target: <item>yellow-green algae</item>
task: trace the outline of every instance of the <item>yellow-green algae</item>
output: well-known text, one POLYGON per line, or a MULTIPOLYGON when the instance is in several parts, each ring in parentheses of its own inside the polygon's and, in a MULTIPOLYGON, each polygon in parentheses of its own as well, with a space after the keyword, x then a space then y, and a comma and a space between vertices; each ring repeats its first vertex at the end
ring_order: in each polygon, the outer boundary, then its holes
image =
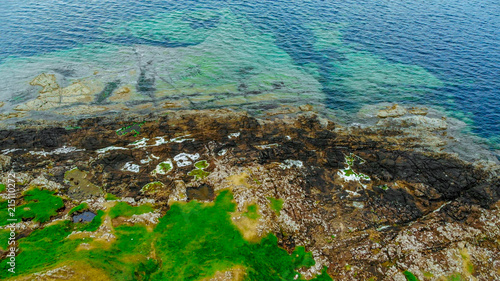
POLYGON ((120 198, 115 195, 111 193, 106 193, 105 198, 105 200, 117 200, 120 198))
POLYGON ((284 201, 283 199, 278 199, 271 197, 266 198, 269 200, 270 200, 270 206, 272 210, 277 214, 275 215, 279 215, 281 210, 282 210, 284 201))
POLYGON ((147 184, 141 188, 141 193, 155 194, 156 193, 160 190, 164 188, 165 186, 162 182, 156 181, 157 182, 152 182, 147 184))
MULTIPOLYGON (((245 280, 295 280, 304 280, 297 269, 314 265, 311 253, 306 252, 303 247, 297 247, 291 255, 277 246, 277 238, 271 234, 264 238, 258 243, 252 243, 245 240, 230 219, 230 213, 234 211, 236 206, 230 191, 224 189, 217 197, 213 203, 201 203, 194 201, 187 203, 174 203, 153 231, 149 231, 145 225, 119 225, 114 227, 116 239, 109 247, 97 247, 86 250, 75 251, 81 243, 98 243, 92 238, 67 238, 70 233, 79 229, 80 225, 67 221, 62 221, 34 231, 28 236, 18 240, 20 251, 17 256, 16 272, 12 275, 6 270, 9 266, 6 259, 0 261, 0 278, 29 274, 70 262, 83 264, 102 269, 111 280, 198 280, 212 276, 218 271, 229 270, 235 266, 242 266, 246 272, 245 280)), ((322 274, 311 280, 332 280, 324 268, 322 274)), ((104 211, 99 211, 97 217, 102 217, 104 211)))
POLYGON ((84 202, 84 203, 81 204, 71 209, 68 213, 70 215, 76 212, 81 212, 79 211, 87 210, 88 208, 88 204, 84 202))
POLYGON ((53 216, 57 215, 57 210, 65 206, 61 197, 55 196, 53 191, 45 190, 35 188, 25 191, 23 199, 24 197, 25 204, 16 207, 14 212, 9 212, 7 200, 0 202, 0 225, 5 225, 9 223, 6 219, 12 218, 17 219, 17 223, 27 219, 33 219, 33 221, 43 223, 48 221, 53 216))
POLYGON ((209 165, 206 160, 202 160, 197 162, 193 165, 197 168, 189 172, 188 175, 193 176, 194 176, 195 179, 203 179, 207 177, 210 173, 203 170, 209 166, 209 165))
POLYGON ((8 229, 0 229, 0 249, 5 251, 6 250, 8 249, 9 245, 9 240, 11 231, 8 229))
POLYGON ((419 280, 414 274, 409 271, 404 271, 403 273, 405 276, 407 281, 419 281, 419 280))
POLYGON ((242 216, 248 217, 250 219, 256 219, 260 218, 260 214, 258 212, 258 205, 256 204, 252 204, 248 206, 247 207, 247 211, 242 214, 242 216))
POLYGON ((125 202, 117 202, 115 206, 109 211, 109 215, 111 218, 115 218, 120 216, 127 217, 132 217, 130 216, 151 212, 154 210, 152 206, 148 204, 146 204, 138 206, 132 206, 125 202))

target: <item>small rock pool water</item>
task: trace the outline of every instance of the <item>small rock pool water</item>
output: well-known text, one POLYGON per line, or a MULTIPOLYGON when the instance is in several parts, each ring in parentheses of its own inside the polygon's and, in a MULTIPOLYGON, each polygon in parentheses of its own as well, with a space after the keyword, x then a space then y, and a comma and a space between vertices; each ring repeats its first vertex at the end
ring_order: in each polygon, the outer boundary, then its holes
POLYGON ((73 221, 74 223, 83 222, 88 222, 92 221, 96 214, 93 213, 89 211, 85 211, 85 212, 78 214, 74 216, 73 217, 73 221))

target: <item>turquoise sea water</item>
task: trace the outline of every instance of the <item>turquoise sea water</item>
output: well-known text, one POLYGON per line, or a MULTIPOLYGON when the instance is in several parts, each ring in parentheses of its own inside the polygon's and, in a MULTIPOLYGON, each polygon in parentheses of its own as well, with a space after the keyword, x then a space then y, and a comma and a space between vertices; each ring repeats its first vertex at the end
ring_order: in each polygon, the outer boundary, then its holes
POLYGON ((0 100, 7 103, 0 111, 10 111, 16 104, 35 98, 38 92, 27 84, 41 72, 55 73, 61 86, 66 86, 77 80, 96 76, 109 89, 130 83, 135 92, 134 101, 177 99, 188 96, 192 107, 250 104, 275 97, 288 102, 318 102, 347 116, 356 112, 364 105, 393 102, 434 107, 468 123, 471 132, 487 139, 492 147, 500 147, 500 3, 494 0, 390 1, 262 1, 118 1, 114 0, 92 1, 58 0, 2 1, 0 23, 0 100))

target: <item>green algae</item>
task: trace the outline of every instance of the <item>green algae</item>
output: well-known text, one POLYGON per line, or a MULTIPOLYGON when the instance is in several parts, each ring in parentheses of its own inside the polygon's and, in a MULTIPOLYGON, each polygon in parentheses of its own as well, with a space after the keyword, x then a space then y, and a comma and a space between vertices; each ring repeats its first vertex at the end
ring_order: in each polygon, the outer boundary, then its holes
POLYGON ((270 200, 270 206, 272 210, 277 214, 275 215, 279 215, 281 210, 282 210, 284 201, 283 199, 278 199, 271 197, 266 198, 269 200, 270 200))
POLYGON ((258 212, 258 205, 256 204, 252 204, 247 207, 247 211, 242 214, 242 216, 248 217, 250 219, 255 219, 253 220, 260 218, 260 214, 258 212))
MULTIPOLYGON (((212 276, 218 271, 230 270, 236 266, 242 266, 246 274, 245 280, 295 280, 304 280, 297 270, 301 268, 307 268, 315 264, 312 254, 305 251, 305 247, 297 247, 291 255, 278 246, 277 237, 271 234, 256 243, 246 241, 232 222, 230 213, 235 211, 236 207, 231 192, 225 189, 218 195, 213 203, 201 203, 194 201, 187 203, 174 203, 152 232, 142 224, 130 225, 119 225, 114 227, 116 239, 109 247, 75 251, 83 243, 95 243, 92 238, 68 238, 69 234, 76 230, 95 231, 101 223, 104 212, 99 210, 97 215, 89 225, 97 221, 92 230, 68 221, 61 221, 41 229, 34 230, 29 236, 19 239, 20 251, 16 258, 16 273, 12 275, 6 270, 9 266, 6 258, 0 262, 0 278, 29 274, 48 268, 69 263, 76 264, 84 263, 96 268, 102 269, 111 280, 196 280, 212 276)), ((320 281, 331 280, 324 267, 321 274, 312 280, 320 281)))
MULTIPOLYGON (((68 221, 64 221, 59 223, 45 227, 45 228, 36 230, 28 236, 18 240, 20 252, 16 255, 16 271, 15 275, 19 275, 21 273, 31 273, 42 269, 46 266, 54 263, 54 260, 58 260, 61 257, 75 254, 74 251, 81 240, 69 240, 65 238, 71 233, 72 227, 72 223, 68 221)), ((7 259, 5 259, 0 262, 0 280, 10 276, 10 273, 6 269, 11 267, 7 263, 7 259)))
POLYGON ((459 273, 457 273, 452 275, 447 278, 447 281, 462 281, 467 280, 459 273))
POLYGON ((164 161, 158 164, 152 174, 155 175, 159 174, 160 175, 164 175, 173 170, 173 164, 171 159, 166 160, 168 161, 164 161))
POLYGON ((162 163, 159 164, 159 165, 162 170, 162 171, 167 172, 171 170, 172 169, 172 165, 170 163, 164 162, 162 163))
POLYGON ((385 191, 389 189, 389 188, 385 183, 384 185, 381 185, 378 187, 385 191))
POLYGON ((205 171, 201 169, 194 169, 187 174, 194 177, 195 179, 199 179, 201 180, 207 177, 210 173, 205 171))
POLYGON ((151 258, 147 258, 146 261, 141 262, 138 267, 134 272, 135 281, 136 280, 142 280, 146 281, 151 279, 150 278, 151 274, 157 271, 159 267, 159 262, 156 260, 151 258))
POLYGON ((423 273, 424 277, 426 278, 430 278, 435 277, 433 276, 435 275, 430 272, 426 271, 424 272, 423 273))
POLYGON ((57 210, 61 209, 64 205, 62 198, 54 195, 55 192, 36 188, 26 191, 24 194, 24 198, 25 204, 15 207, 15 211, 9 213, 7 201, 0 202, 0 225, 4 225, 8 224, 7 219, 12 218, 16 219, 18 223, 22 220, 31 219, 35 222, 45 223, 53 216, 57 215, 57 210))
POLYGON ((78 126, 67 126, 66 125, 65 130, 73 130, 82 129, 82 127, 78 126))
POLYGON ((162 182, 156 181, 157 182, 152 182, 147 184, 140 189, 141 193, 155 194, 156 193, 165 187, 165 186, 162 182))
POLYGON ((162 265, 152 276, 152 280, 196 280, 212 276, 215 272, 228 270, 239 265, 243 265, 247 275, 245 280, 293 280, 295 276, 300 276, 296 269, 313 265, 315 261, 299 247, 291 256, 283 249, 277 247, 277 237, 271 234, 262 239, 260 243, 251 243, 243 239, 240 233, 231 222, 229 213, 235 211, 235 205, 231 192, 226 190, 218 195, 213 204, 205 204, 194 201, 187 203, 175 203, 161 220, 154 232, 161 234, 156 241, 157 255, 162 259, 162 265))
POLYGON ((138 123, 134 122, 133 124, 119 129, 116 132, 117 135, 120 136, 126 135, 130 133, 134 133, 134 137, 136 137, 140 134, 141 126, 145 124, 145 122, 138 123))
POLYGON ((120 198, 115 195, 111 193, 106 193, 105 198, 105 200, 117 200, 120 198))
POLYGON ((84 210, 87 210, 88 208, 88 204, 84 202, 77 206, 71 209, 68 213, 70 215, 76 212, 80 212, 84 210))
POLYGON ((189 172, 188 175, 193 176, 194 176, 195 180, 198 179, 202 180, 206 178, 210 173, 203 170, 209 166, 209 165, 206 160, 202 160, 197 162, 193 165, 197 168, 189 172))
POLYGON ((163 173, 167 173, 173 169, 172 163, 170 162, 163 162, 158 164, 159 168, 159 170, 163 173))
POLYGON ((7 229, 0 229, 0 249, 6 251, 9 246, 9 240, 11 231, 7 229))
POLYGON ((105 212, 101 210, 98 210, 96 215, 92 220, 92 221, 84 223, 79 223, 75 228, 80 231, 86 231, 93 232, 95 231, 101 226, 103 218, 105 214, 105 212))
POLYGON ((403 273, 406 278, 407 281, 419 281, 419 279, 412 273, 408 271, 404 271, 403 273))
POLYGON ((4 184, 0 184, 0 193, 5 191, 6 189, 6 185, 4 184))
POLYGON ((197 162, 193 165, 197 168, 200 169, 204 169, 208 167, 209 165, 206 160, 202 160, 197 162))
MULTIPOLYGON (((145 257, 134 260, 130 260, 131 253, 127 251, 134 245, 129 238, 128 233, 122 229, 118 230, 119 235, 115 244, 114 242, 109 250, 99 249, 95 249, 87 251, 76 251, 77 247, 83 243, 92 243, 93 239, 89 238, 72 239, 67 237, 72 231, 81 229, 75 228, 75 224, 68 221, 62 221, 55 224, 34 231, 27 237, 19 239, 19 247, 20 251, 16 257, 16 270, 13 275, 6 270, 10 267, 5 259, 0 262, 0 279, 4 279, 8 277, 33 273, 58 264, 70 262, 74 264, 87 263, 93 267, 105 270, 113 280, 138 280, 133 278, 134 274, 134 269, 139 266, 139 263, 147 259, 145 257), (123 247, 124 252, 120 247, 123 247)), ((147 231, 139 231, 136 236, 144 235, 147 231)), ((142 226, 133 226, 132 228, 145 228, 142 226)), ((149 236, 144 238, 149 240, 149 236)))
POLYGON ((109 211, 109 215, 112 219, 120 216, 127 217, 132 217, 130 216, 151 212, 154 210, 151 205, 147 204, 142 205, 138 206, 132 206, 125 202, 117 202, 115 206, 109 211))
POLYGON ((305 267, 307 268, 316 265, 311 252, 307 252, 305 251, 305 247, 301 246, 297 246, 291 255, 293 259, 293 263, 295 268, 305 267))

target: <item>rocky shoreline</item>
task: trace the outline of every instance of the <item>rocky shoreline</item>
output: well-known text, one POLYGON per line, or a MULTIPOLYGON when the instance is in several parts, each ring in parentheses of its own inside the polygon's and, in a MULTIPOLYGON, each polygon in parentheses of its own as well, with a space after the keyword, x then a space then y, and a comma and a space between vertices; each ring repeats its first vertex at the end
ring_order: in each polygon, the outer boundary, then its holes
MULTIPOLYGON (((316 263, 310 269, 302 269, 303 276, 312 278, 326 265, 330 276, 337 280, 405 280, 404 272, 410 272, 422 280, 447 280, 455 275, 467 280, 500 280, 500 167, 495 157, 473 162, 463 161, 458 155, 448 153, 446 148, 454 145, 449 136, 446 120, 428 117, 425 108, 405 108, 395 105, 379 111, 376 125, 344 127, 313 112, 310 107, 273 111, 265 117, 254 117, 247 113, 229 110, 165 111, 142 116, 98 117, 58 123, 19 124, 17 129, 0 129, 0 166, 5 178, 7 171, 14 170, 20 191, 34 186, 55 191, 64 199, 64 206, 52 220, 68 219, 68 210, 86 201, 91 211, 106 210, 105 195, 110 194, 134 205, 144 202, 152 202, 155 211, 124 221, 119 219, 109 220, 113 225, 138 223, 153 225, 167 212, 173 203, 190 201, 211 202, 221 190, 230 189, 238 206, 231 219, 248 241, 259 241, 268 233, 275 234, 281 247, 292 253, 297 245, 311 252, 316 263), (242 215, 249 205, 256 205, 260 218, 252 220, 242 215), (277 211, 272 204, 274 199, 283 205, 277 211)), ((41 224, 27 220, 19 224, 20 237, 29 236, 32 231, 52 223, 41 224)), ((102 237, 112 235, 112 230, 104 228, 96 232, 102 237)))

